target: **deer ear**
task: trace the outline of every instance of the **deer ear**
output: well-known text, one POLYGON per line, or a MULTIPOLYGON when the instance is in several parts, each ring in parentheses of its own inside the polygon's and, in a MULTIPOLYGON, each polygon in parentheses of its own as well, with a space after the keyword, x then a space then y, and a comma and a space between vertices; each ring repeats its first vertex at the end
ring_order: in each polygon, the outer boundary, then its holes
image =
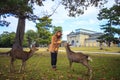
POLYGON ((67 43, 68 46, 71 46, 71 44, 67 43))
POLYGON ((64 43, 64 46, 67 46, 67 43, 64 43))
POLYGON ((67 45, 70 46, 71 46, 70 42, 68 42, 67 45))
POLYGON ((37 47, 36 50, 39 50, 37 47))
POLYGON ((31 43, 30 50, 32 50, 32 48, 36 47, 34 46, 36 45, 32 44, 31 43))
POLYGON ((34 43, 33 45, 32 43, 32 48, 35 47, 34 43))

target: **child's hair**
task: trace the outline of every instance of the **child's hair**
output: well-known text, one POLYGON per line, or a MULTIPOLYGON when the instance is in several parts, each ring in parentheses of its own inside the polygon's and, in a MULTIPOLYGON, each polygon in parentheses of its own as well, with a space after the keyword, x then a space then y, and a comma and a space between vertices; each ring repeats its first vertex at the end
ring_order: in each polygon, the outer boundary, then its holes
POLYGON ((63 31, 59 30, 57 31, 56 32, 56 33, 60 32, 63 33, 61 32, 63 31))
POLYGON ((55 35, 59 38, 61 38, 62 34, 62 31, 58 30, 59 31, 56 31, 55 35), (61 32, 61 36, 58 37, 57 34, 59 32, 61 32))

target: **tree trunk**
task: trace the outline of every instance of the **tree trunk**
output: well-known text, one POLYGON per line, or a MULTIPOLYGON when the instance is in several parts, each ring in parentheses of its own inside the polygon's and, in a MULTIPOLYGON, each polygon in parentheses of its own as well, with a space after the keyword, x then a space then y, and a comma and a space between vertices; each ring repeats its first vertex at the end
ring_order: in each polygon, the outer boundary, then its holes
POLYGON ((20 18, 19 16, 18 23, 16 33, 15 41, 13 45, 12 49, 16 49, 23 50, 22 45, 23 40, 24 36, 25 26, 25 18, 20 18))
POLYGON ((100 44, 100 50, 103 50, 103 46, 102 48, 103 45, 101 41, 100 44))
POLYGON ((28 45, 30 49, 31 47, 31 45, 32 41, 29 36, 29 34, 27 38, 28 40, 28 45))
POLYGON ((108 47, 111 47, 111 42, 108 42, 108 47))

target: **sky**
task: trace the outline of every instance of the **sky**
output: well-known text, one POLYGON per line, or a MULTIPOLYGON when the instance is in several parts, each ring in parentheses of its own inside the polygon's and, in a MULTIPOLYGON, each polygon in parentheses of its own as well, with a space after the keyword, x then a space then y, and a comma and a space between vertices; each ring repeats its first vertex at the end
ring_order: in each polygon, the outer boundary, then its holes
MULTIPOLYGON (((63 5, 60 5, 57 9, 55 13, 50 17, 52 20, 52 25, 57 26, 61 26, 63 30, 63 35, 62 40, 67 40, 67 34, 68 34, 73 31, 75 31, 75 29, 77 29, 81 28, 95 31, 100 32, 102 32, 101 28, 100 30, 100 25, 105 23, 106 22, 97 20, 97 15, 99 12, 99 8, 95 7, 90 7, 86 10, 84 14, 79 16, 80 17, 69 17, 68 14, 67 10, 65 10, 63 5)), ((39 16, 42 17, 44 15, 46 14, 43 12, 48 12, 50 14, 52 13, 53 9, 55 9, 57 3, 58 5, 58 2, 52 2, 52 0, 48 0, 44 2, 44 6, 42 7, 35 6, 35 8, 34 13, 39 16)), ((0 33, 1 35, 4 31, 13 32, 13 31, 16 32, 17 25, 18 19, 13 17, 10 17, 5 20, 12 22, 11 23, 8 27, 1 27, 0 25, 0 33)), ((26 24, 25 33, 28 30, 32 29, 32 30, 36 31, 35 25, 36 24, 31 21, 26 20, 26 24)), ((112 0, 108 0, 108 3, 104 5, 106 6, 104 7, 111 7, 114 3, 114 1, 112 0)))

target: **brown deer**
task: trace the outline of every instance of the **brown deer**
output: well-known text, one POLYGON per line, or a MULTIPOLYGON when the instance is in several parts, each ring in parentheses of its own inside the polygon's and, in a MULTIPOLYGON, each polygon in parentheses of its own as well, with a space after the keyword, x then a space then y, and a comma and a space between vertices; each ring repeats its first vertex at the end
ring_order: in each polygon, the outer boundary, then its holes
POLYGON ((89 56, 84 54, 81 52, 73 52, 70 48, 69 46, 71 46, 67 43, 64 44, 66 50, 67 56, 69 61, 70 67, 71 68, 73 62, 77 63, 81 63, 82 64, 86 67, 88 68, 88 74, 91 74, 92 72, 92 70, 89 64, 88 63, 89 59, 91 62, 92 60, 89 56))
POLYGON ((18 59, 22 60, 22 64, 20 69, 19 72, 21 72, 25 70, 26 61, 31 57, 32 57, 33 53, 38 50, 35 46, 32 46, 32 49, 31 47, 29 52, 20 50, 15 50, 17 49, 13 50, 10 51, 5 53, 8 54, 11 56, 10 67, 10 72, 14 72, 15 67, 14 66, 14 62, 17 58, 18 59))

